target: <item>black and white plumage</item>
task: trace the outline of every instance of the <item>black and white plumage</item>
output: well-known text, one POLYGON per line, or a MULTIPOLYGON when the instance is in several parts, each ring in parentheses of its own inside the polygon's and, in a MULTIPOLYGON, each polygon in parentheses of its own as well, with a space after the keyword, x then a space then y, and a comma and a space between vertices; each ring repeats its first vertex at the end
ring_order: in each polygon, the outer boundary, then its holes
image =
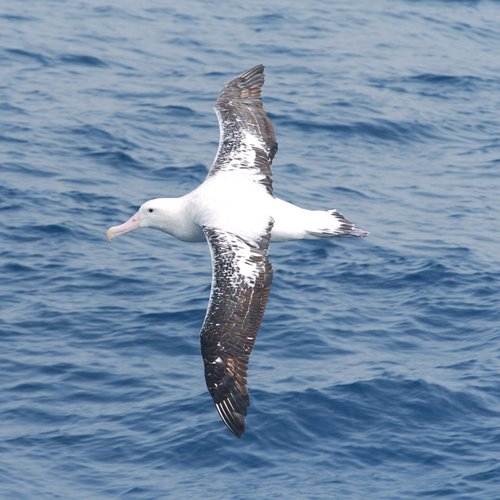
POLYGON ((263 108, 261 93, 264 80, 264 66, 258 65, 229 82, 224 88, 215 104, 220 130, 220 143, 215 159, 206 179, 198 188, 179 198, 159 198, 148 201, 125 223, 107 229, 108 238, 144 227, 154 227, 187 242, 207 241, 211 252, 213 273, 210 301, 200 336, 206 383, 220 417, 231 431, 239 437, 243 434, 249 401, 247 386, 247 372, 249 359, 267 302, 272 278, 272 267, 268 257, 269 243, 297 239, 314 239, 345 235, 366 236, 367 232, 357 228, 336 210, 318 211, 306 210, 273 196, 271 163, 277 150, 277 143, 272 125, 263 108))
POLYGON ((250 243, 233 234, 221 232, 216 229, 203 227, 211 250, 213 265, 213 279, 208 310, 201 332, 201 348, 205 369, 205 376, 208 389, 215 403, 218 412, 224 422, 238 437, 244 432, 244 421, 249 403, 249 399, 246 384, 248 362, 264 312, 268 297, 272 278, 272 267, 268 257, 268 249, 273 221, 269 220, 265 233, 258 242, 250 243))
POLYGON ((220 141, 215 160, 208 175, 214 175, 222 171, 240 170, 244 169, 259 178, 259 182, 266 186, 268 193, 272 196, 272 175, 271 164, 278 147, 272 125, 264 110, 261 98, 261 92, 264 81, 263 65, 258 65, 235 79, 225 86, 216 102, 214 109, 218 118, 220 131, 220 141))

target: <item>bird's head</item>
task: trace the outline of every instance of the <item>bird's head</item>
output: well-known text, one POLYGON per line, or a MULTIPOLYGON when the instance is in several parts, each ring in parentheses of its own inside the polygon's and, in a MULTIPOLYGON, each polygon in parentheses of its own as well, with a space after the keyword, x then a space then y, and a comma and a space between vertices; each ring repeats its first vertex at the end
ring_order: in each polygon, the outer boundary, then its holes
POLYGON ((168 232, 169 223, 171 218, 171 200, 163 198, 150 200, 144 203, 135 214, 122 224, 111 227, 106 231, 106 235, 109 241, 119 235, 145 227, 150 227, 162 230, 168 232))

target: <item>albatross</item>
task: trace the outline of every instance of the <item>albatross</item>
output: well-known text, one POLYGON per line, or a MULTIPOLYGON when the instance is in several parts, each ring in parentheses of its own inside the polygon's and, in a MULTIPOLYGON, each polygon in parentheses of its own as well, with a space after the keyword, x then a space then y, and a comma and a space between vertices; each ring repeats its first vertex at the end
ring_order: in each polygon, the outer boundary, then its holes
POLYGON ((253 348, 268 298, 272 279, 272 267, 269 257, 269 243, 300 239, 320 239, 347 235, 359 237, 367 236, 367 232, 358 228, 336 210, 306 210, 276 197, 273 193, 271 164, 277 151, 277 144, 273 127, 264 109, 261 95, 264 82, 264 65, 258 65, 226 83, 214 106, 220 129, 220 140, 215 159, 203 183, 186 195, 176 198, 159 198, 146 201, 132 217, 122 224, 108 228, 107 235, 109 241, 116 236, 145 227, 157 229, 186 242, 208 242, 212 260, 212 280, 209 304, 200 334, 206 384, 220 418, 235 436, 241 437, 244 432, 249 400, 247 385, 247 372, 250 354, 253 348))

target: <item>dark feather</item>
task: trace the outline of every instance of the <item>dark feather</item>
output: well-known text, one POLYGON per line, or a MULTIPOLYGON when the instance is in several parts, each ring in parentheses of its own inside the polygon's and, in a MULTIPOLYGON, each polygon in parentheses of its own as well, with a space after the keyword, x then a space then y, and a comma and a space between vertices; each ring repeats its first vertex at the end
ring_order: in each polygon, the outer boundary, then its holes
POLYGON ((213 278, 209 305, 201 333, 201 349, 204 363, 206 383, 220 416, 226 425, 238 438, 244 433, 249 398, 247 388, 247 371, 249 358, 263 316, 269 293, 272 277, 272 267, 268 257, 268 249, 272 224, 271 220, 258 242, 247 242, 238 236, 209 227, 203 228, 211 250, 213 267, 213 278))
POLYGON ((221 136, 218 151, 208 176, 214 175, 222 171, 229 171, 237 169, 247 169, 249 173, 256 175, 256 180, 265 186, 268 192, 272 195, 272 175, 271 164, 277 149, 276 137, 271 123, 264 109, 261 97, 262 87, 264 83, 264 65, 258 65, 229 82, 224 88, 215 104, 215 110, 218 117, 221 136))

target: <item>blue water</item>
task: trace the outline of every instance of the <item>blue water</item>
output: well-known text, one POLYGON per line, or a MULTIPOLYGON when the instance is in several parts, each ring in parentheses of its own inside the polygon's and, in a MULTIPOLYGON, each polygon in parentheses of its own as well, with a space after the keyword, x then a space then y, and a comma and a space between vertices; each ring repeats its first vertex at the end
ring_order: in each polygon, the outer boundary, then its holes
POLYGON ((74 2, 24 0, 1 3, 0 18, 0 499, 52 498, 303 498, 311 499, 500 498, 500 223, 500 7, 497 1, 230 1, 212 5, 202 1, 74 2), (246 435, 239 441, 224 428, 205 389, 198 337, 210 289, 210 263, 206 245, 181 243, 161 233, 144 230, 107 243, 104 229, 123 221, 147 198, 182 195, 203 181, 220 137, 211 105, 227 80, 259 62, 266 65, 265 105, 275 126, 280 147, 274 166, 276 195, 310 208, 336 208, 371 234, 369 238, 294 242, 271 246, 275 276, 270 300, 251 360, 249 379, 251 402, 246 435))

